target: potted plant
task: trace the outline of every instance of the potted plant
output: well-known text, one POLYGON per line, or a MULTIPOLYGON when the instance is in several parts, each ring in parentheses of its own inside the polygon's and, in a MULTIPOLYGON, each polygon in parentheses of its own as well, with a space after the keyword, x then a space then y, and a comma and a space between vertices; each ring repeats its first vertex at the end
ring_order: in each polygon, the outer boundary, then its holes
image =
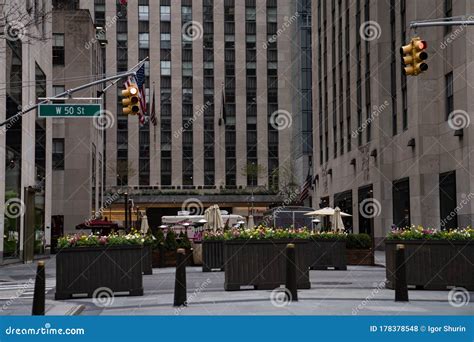
POLYGON ((182 232, 178 235, 177 242, 178 248, 180 248, 185 249, 186 253, 186 265, 191 266, 192 266, 193 263, 192 250, 191 242, 186 232, 182 232))
POLYGON ((213 231, 208 231, 204 232, 202 247, 202 252, 203 259, 202 272, 210 272, 214 270, 223 271, 224 269, 224 235, 222 231, 219 230, 215 232, 213 231))
POLYGON ((474 260, 474 230, 470 228, 450 230, 438 230, 416 226, 412 226, 409 228, 392 230, 385 239, 387 288, 394 288, 395 260, 396 245, 401 244, 405 246, 405 263, 407 284, 421 289, 444 290, 448 287, 463 287, 470 291, 474 290, 474 273, 472 269, 472 260, 474 260))
POLYGON ((342 231, 335 232, 331 231, 327 231, 321 232, 312 233, 309 238, 310 242, 307 249, 308 255, 310 262, 310 269, 315 270, 325 270, 331 267, 337 270, 347 270, 346 253, 346 240, 347 234, 342 231))
POLYGON ((171 228, 166 234, 166 235, 164 243, 164 267, 172 267, 176 266, 176 252, 178 247, 178 243, 176 239, 176 235, 174 231, 171 228))
POLYGON ((69 299, 75 294, 85 294, 89 297, 93 297, 98 289, 104 288, 112 292, 127 292, 133 296, 143 296, 142 269, 142 248, 145 240, 139 233, 120 235, 113 233, 107 236, 87 235, 72 235, 58 238, 58 252, 56 258, 56 291, 55 296, 56 300, 69 299))
POLYGON ((275 229, 259 226, 253 229, 233 229, 224 233, 225 290, 240 290, 241 286, 252 286, 256 289, 264 289, 271 290, 285 284, 286 268, 286 261, 285 249, 289 243, 295 244, 296 259, 297 287, 301 289, 309 289, 311 285, 309 278, 309 262, 306 251, 309 236, 309 232, 304 229, 299 230, 275 229))
POLYGON ((367 234, 363 233, 361 234, 348 234, 346 240, 346 247, 347 265, 374 265, 374 252, 372 248, 372 238, 367 234))

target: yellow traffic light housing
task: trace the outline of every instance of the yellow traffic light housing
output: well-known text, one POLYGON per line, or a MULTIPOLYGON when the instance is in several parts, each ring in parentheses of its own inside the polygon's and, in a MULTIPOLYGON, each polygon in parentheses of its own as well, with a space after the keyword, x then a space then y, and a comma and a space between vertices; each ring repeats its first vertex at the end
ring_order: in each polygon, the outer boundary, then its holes
POLYGON ((130 86, 126 89, 122 91, 122 97, 125 97, 122 101, 123 109, 123 114, 128 115, 136 115, 140 112, 139 99, 139 91, 137 87, 133 85, 131 86, 130 86))
POLYGON ((418 37, 411 38, 410 44, 401 47, 400 51, 402 56, 402 62, 405 66, 403 69, 404 74, 408 76, 416 76, 425 71, 428 70, 428 65, 424 61, 429 57, 426 51, 427 45, 426 41, 422 40, 418 37))

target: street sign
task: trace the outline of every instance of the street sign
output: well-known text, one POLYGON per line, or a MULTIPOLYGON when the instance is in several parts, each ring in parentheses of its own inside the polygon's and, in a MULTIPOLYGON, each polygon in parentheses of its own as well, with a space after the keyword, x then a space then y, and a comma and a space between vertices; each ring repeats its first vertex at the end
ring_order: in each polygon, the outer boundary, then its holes
POLYGON ((102 108, 100 104, 39 104, 38 117, 41 118, 46 118, 50 117, 57 118, 90 118, 97 117, 101 116, 102 108))

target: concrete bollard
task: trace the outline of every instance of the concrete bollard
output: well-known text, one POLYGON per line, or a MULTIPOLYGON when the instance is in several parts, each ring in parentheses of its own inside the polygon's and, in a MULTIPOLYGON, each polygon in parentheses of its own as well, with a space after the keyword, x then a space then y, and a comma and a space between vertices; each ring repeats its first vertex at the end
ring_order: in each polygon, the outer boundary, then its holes
POLYGON ((297 286, 296 265, 295 244, 288 244, 286 248, 286 290, 288 302, 293 301, 298 301, 297 286))
POLYGON ((409 301, 408 295, 408 291, 406 279, 405 251, 405 246, 402 244, 397 244, 395 252, 395 302, 405 302, 409 301))
POLYGON ((36 277, 35 281, 34 294, 32 308, 32 315, 45 315, 45 290, 46 292, 45 283, 45 266, 44 261, 39 261, 38 263, 36 277))
POLYGON ((186 280, 186 263, 185 250, 181 248, 177 250, 177 261, 175 281, 174 304, 175 307, 186 306, 187 299, 186 280))

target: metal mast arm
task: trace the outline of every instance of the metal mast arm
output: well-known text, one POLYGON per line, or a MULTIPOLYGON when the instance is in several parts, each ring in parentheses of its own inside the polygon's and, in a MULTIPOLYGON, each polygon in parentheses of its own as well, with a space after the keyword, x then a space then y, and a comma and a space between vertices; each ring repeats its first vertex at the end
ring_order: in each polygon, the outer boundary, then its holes
MULTIPOLYGON (((11 122, 15 123, 17 120, 25 114, 34 110, 41 104, 47 103, 53 99, 65 97, 65 96, 70 97, 70 95, 74 93, 91 87, 96 85, 105 83, 111 81, 116 81, 114 84, 120 79, 136 74, 136 70, 149 58, 147 57, 127 72, 108 77, 100 80, 94 81, 89 83, 66 91, 48 99, 40 102, 23 110, 12 116, 0 124, 0 127, 7 125, 11 122)), ((102 90, 103 93, 110 88, 110 85, 102 90)))

